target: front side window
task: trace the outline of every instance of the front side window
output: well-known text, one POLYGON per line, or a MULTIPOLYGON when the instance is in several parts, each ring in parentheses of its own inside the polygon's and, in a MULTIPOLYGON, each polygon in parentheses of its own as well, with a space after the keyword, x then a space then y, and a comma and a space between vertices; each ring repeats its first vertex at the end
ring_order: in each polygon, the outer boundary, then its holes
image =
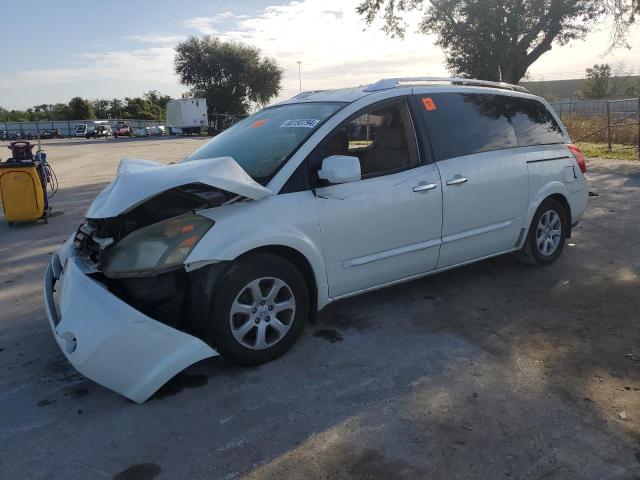
POLYGON ((226 156, 230 156, 255 180, 265 186, 280 167, 313 132, 343 106, 343 103, 324 103, 301 103, 270 107, 240 121, 218 135, 186 158, 185 161, 226 156))
POLYGON ((341 125, 321 146, 318 157, 319 163, 326 157, 334 155, 354 156, 358 158, 360 162, 362 176, 366 178, 389 173, 412 167, 419 163, 416 141, 409 113, 404 101, 375 107, 350 119, 341 125))
POLYGON ((501 149, 519 147, 514 127, 509 119, 505 114, 504 96, 489 94, 463 93, 434 93, 419 95, 422 113, 428 128, 432 145, 437 160, 444 160, 450 158, 501 149))

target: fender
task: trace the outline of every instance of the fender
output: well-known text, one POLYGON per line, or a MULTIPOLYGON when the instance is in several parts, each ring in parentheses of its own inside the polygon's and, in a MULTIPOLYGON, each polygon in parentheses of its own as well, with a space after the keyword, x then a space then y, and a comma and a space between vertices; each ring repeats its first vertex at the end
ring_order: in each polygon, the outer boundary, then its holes
POLYGON ((214 225, 193 250, 185 262, 185 270, 191 271, 212 263, 223 261, 231 261, 243 254, 262 247, 281 246, 294 249, 305 257, 311 266, 318 289, 318 308, 328 304, 327 289, 327 279, 322 249, 321 236, 314 196, 311 190, 267 197, 257 201, 247 201, 196 212, 215 221, 214 225))

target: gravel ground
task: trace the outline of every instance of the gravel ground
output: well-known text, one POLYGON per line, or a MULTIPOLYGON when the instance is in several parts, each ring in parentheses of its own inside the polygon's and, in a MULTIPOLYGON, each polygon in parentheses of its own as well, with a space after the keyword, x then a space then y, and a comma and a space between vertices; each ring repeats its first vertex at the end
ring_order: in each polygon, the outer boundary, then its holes
POLYGON ((412 478, 632 479, 640 477, 640 162, 589 161, 592 196, 588 210, 558 262, 548 268, 530 268, 504 256, 328 306, 306 330, 292 351, 277 361, 255 368, 237 368, 217 359, 205 360, 177 376, 149 401, 140 406, 80 376, 67 363, 51 335, 43 311, 41 275, 49 256, 80 221, 93 196, 113 177, 118 160, 124 156, 169 161, 180 159, 205 141, 197 138, 163 139, 45 141, 45 148, 60 179, 60 190, 52 202, 55 213, 48 224, 19 225, 11 230, 0 216, 0 478, 66 479, 103 478, 255 478, 407 479, 412 478))

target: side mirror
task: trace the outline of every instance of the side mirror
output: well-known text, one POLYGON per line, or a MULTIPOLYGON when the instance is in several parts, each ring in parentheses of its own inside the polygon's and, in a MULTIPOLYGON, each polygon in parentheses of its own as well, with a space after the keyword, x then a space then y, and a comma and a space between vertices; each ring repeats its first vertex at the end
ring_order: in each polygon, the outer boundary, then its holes
POLYGON ((318 172, 318 177, 332 184, 338 184, 359 181, 361 178, 361 170, 359 158, 354 156, 333 155, 328 157, 323 160, 321 169, 318 172))

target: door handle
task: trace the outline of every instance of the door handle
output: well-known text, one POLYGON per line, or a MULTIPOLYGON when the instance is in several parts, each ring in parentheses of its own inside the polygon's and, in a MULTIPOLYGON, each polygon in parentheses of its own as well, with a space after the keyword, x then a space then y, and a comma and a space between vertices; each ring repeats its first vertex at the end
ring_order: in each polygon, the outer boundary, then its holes
POLYGON ((447 181, 446 184, 449 185, 457 185, 465 183, 468 181, 468 178, 464 177, 454 177, 454 178, 447 181))
POLYGON ((431 190, 437 188, 438 185, 434 183, 430 183, 426 184, 420 184, 416 186, 413 187, 413 192, 418 192, 431 190))

